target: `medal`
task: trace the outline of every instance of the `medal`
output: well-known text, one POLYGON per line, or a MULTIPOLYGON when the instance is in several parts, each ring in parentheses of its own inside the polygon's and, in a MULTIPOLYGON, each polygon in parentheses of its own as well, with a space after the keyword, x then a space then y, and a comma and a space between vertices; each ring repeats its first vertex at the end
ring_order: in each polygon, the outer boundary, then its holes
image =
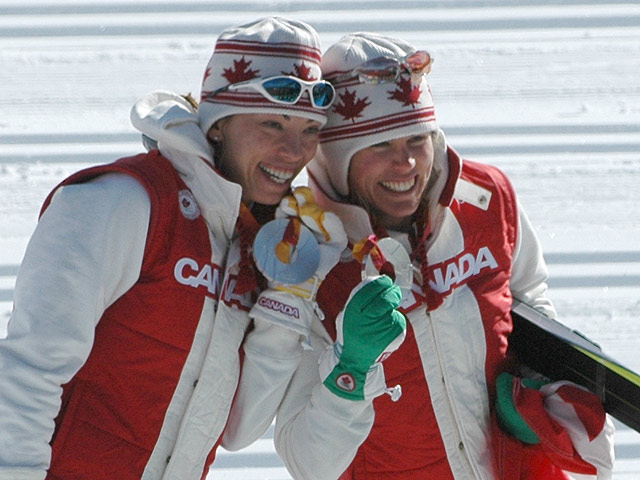
POLYGON ((312 231, 303 225, 298 218, 274 219, 262 226, 255 237, 253 248, 253 254, 256 265, 262 274, 270 281, 274 281, 283 284, 293 285, 305 282, 313 276, 318 267, 320 260, 320 252, 318 243, 312 231))

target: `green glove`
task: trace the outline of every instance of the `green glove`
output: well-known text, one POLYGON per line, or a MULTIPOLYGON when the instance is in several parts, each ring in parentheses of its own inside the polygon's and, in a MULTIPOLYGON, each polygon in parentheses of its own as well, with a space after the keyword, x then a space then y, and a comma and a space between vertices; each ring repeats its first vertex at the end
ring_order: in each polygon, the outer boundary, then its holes
POLYGON ((355 287, 336 321, 337 339, 332 350, 326 351, 320 362, 320 372, 325 386, 336 395, 351 400, 371 399, 383 393, 389 393, 395 399, 399 398, 399 386, 394 389, 387 389, 381 362, 401 345, 406 333, 406 318, 395 309, 400 305, 402 294, 399 287, 386 275, 368 278, 355 287))
POLYGON ((536 433, 518 411, 514 397, 514 383, 520 382, 521 388, 527 388, 535 390, 539 390, 542 386, 549 383, 527 378, 517 378, 508 373, 504 372, 497 377, 496 412, 501 428, 522 442, 526 444, 534 445, 540 443, 540 439, 536 433))

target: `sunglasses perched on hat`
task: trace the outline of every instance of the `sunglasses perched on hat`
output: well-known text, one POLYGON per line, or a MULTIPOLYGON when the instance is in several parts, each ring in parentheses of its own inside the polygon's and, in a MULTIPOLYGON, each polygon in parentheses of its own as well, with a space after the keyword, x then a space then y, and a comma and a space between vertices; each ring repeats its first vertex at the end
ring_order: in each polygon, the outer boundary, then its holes
POLYGON ((330 77, 331 82, 336 83, 357 78, 360 83, 371 84, 395 82, 402 72, 415 76, 425 75, 429 73, 434 60, 432 56, 427 51, 419 50, 400 58, 389 56, 383 56, 374 58, 365 62, 348 72, 330 77))
POLYGON ((234 91, 248 88, 256 91, 272 102, 280 104, 293 104, 297 103, 305 92, 308 92, 313 107, 320 109, 328 109, 335 98, 335 91, 333 86, 328 82, 324 80, 308 81, 292 76, 284 75, 253 79, 248 81, 231 84, 211 92, 208 96, 209 98, 220 93, 228 91, 234 91))

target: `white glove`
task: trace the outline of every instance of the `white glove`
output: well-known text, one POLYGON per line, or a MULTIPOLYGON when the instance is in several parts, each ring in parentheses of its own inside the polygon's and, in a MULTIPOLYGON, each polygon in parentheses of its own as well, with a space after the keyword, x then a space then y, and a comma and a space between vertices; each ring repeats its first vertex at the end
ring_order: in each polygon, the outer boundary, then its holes
MULTIPOLYGON (((293 194, 282 199, 276 211, 276 218, 289 218, 309 228, 314 234, 318 242, 320 254, 319 264, 313 277, 305 282, 295 285, 287 285, 269 280, 268 288, 260 294, 257 301, 249 313, 251 317, 283 326, 303 336, 308 339, 314 309, 322 319, 323 316, 315 302, 316 294, 321 283, 329 272, 338 262, 342 252, 347 244, 347 236, 340 220, 334 213, 325 211, 316 204, 309 187, 299 187, 294 190, 293 194)), ((283 243, 278 248, 277 253, 279 257, 285 257, 289 255, 287 243, 283 243)))

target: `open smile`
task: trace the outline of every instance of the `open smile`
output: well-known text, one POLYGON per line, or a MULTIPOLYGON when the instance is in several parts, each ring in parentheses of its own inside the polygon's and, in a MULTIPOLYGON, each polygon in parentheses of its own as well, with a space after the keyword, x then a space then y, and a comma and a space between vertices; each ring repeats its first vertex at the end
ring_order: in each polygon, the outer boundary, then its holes
POLYGON ((406 192, 410 190, 415 186, 416 182, 416 178, 415 177, 411 179, 406 181, 384 181, 380 182, 380 185, 387 190, 398 193, 402 193, 406 192))
POLYGON ((293 170, 289 170, 279 169, 261 164, 260 163, 259 168, 276 183, 280 184, 284 184, 290 181, 293 177, 295 172, 293 170))

